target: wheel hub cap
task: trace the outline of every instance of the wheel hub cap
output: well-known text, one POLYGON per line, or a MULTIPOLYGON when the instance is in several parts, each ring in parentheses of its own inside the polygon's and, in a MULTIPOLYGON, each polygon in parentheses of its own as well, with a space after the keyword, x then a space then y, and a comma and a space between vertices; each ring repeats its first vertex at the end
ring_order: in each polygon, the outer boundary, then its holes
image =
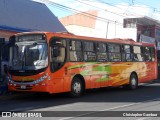
POLYGON ((81 87, 80 83, 76 82, 78 83, 75 83, 73 88, 75 93, 80 93, 81 89, 81 87))
POLYGON ((132 78, 131 83, 134 87, 136 84, 136 79, 134 78, 132 78))

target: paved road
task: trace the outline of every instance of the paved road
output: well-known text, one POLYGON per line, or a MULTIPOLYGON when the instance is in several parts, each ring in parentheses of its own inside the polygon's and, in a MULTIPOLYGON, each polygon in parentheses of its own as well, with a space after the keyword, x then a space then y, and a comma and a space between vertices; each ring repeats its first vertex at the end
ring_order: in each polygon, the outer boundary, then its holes
MULTIPOLYGON (((121 88, 108 88, 95 90, 91 90, 87 91, 85 95, 79 98, 69 98, 66 94, 62 94, 54 95, 29 93, 25 94, 19 94, 3 96, 0 97, 0 111, 36 111, 34 112, 41 111, 57 111, 50 114, 57 116, 60 115, 60 117, 55 119, 62 119, 60 120, 71 119, 82 119, 80 118, 75 116, 87 117, 88 120, 92 119, 96 120, 98 116, 115 116, 114 119, 129 119, 128 115, 137 116, 135 115, 141 114, 143 115, 139 117, 135 117, 129 118, 135 120, 142 120, 159 119, 160 117, 158 118, 154 118, 150 116, 156 116, 156 114, 160 116, 160 103, 160 82, 155 82, 157 83, 148 84, 141 86, 136 90, 133 91, 125 90, 121 88), (66 113, 67 114, 71 114, 76 117, 67 117, 66 113), (143 113, 144 114, 147 115, 151 115, 148 117, 144 117, 143 113), (63 111, 74 111, 68 113, 63 111), (128 117, 119 118, 121 116, 127 116, 128 117), (105 112, 107 111, 115 111, 113 112, 105 112), (131 112, 133 111, 141 111, 139 112, 131 112), (125 111, 126 112, 121 112, 121 111, 125 111), (89 115, 90 118, 88 118, 89 115), (77 111, 79 112, 74 112, 77 111), (157 112, 152 112, 155 111, 157 112)), ((97 119, 105 119, 107 118, 101 117, 97 119)), ((113 117, 109 118, 113 120, 113 117)))

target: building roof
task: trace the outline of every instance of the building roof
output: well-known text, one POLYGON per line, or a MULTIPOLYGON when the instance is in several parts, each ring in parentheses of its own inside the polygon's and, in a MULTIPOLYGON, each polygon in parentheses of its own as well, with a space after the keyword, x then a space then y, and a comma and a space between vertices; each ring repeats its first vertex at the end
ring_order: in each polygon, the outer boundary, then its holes
POLYGON ((156 20, 146 16, 142 17, 132 18, 126 18, 125 17, 124 22, 126 21, 127 24, 129 21, 129 23, 133 23, 143 25, 160 25, 160 21, 156 20))
POLYGON ((65 28, 58 19, 48 8, 45 4, 39 3, 29 0, 0 0, 0 13, 1 11, 0 20, 0 30, 4 30, 20 32, 33 31, 41 31, 56 32, 60 32, 67 31, 65 28))

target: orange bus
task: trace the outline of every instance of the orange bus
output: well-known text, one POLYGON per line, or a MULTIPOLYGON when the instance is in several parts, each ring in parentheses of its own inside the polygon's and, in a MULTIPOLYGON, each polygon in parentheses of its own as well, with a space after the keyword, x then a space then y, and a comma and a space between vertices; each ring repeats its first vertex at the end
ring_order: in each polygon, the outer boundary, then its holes
POLYGON ((78 36, 68 33, 61 33, 39 32, 33 32, 31 33, 20 33, 10 37, 9 43, 10 45, 9 66, 8 67, 9 83, 8 83, 10 92, 11 91, 43 92, 54 93, 69 92, 73 96, 79 96, 83 94, 86 89, 98 88, 105 87, 114 86, 112 87, 121 86, 125 86, 131 89, 136 89, 139 83, 147 82, 151 80, 157 79, 157 60, 155 46, 152 44, 134 42, 133 40, 128 39, 106 39, 78 36))

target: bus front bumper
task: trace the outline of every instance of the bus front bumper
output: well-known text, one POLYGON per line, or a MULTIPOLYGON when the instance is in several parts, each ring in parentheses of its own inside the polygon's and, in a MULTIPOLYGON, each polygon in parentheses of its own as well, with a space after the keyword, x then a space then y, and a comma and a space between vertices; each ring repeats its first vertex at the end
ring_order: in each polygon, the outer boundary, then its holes
POLYGON ((27 85, 19 84, 9 84, 8 86, 8 90, 11 91, 18 91, 23 92, 21 91, 26 92, 24 91, 29 92, 43 92, 52 93, 54 92, 50 90, 54 88, 52 85, 48 85, 44 83, 41 84, 29 85, 25 84, 27 85))

